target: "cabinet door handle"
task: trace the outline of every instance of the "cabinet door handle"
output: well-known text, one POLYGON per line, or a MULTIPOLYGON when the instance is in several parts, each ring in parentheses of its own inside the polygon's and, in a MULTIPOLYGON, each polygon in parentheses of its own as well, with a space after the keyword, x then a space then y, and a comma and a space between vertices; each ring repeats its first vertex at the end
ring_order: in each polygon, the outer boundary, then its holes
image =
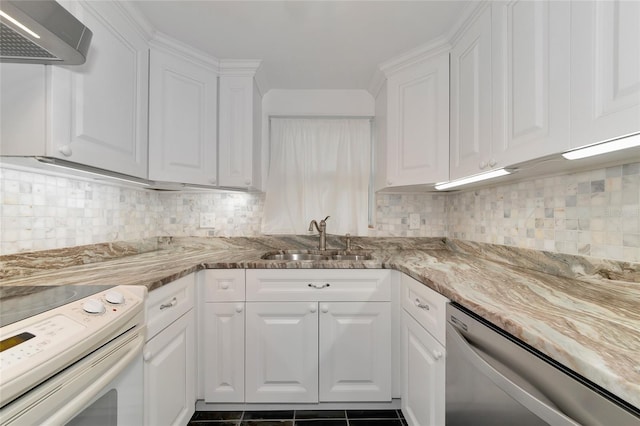
POLYGON ((435 360, 441 359, 443 355, 442 351, 438 350, 434 350, 433 352, 433 356, 435 360))
POLYGON ((327 304, 323 304, 320 306, 321 312, 326 313, 330 312, 329 311, 329 306, 327 304))
POLYGON ((243 310, 243 305, 241 304, 237 304, 235 308, 235 310, 237 313, 241 313, 243 310))
POLYGON ((495 159, 491 159, 488 164, 491 168, 495 167, 497 165, 497 161, 495 159))
POLYGON ((322 289, 330 286, 330 284, 328 283, 321 284, 319 283, 308 283, 308 287, 314 288, 317 289, 322 289))
POLYGON ((153 354, 149 351, 145 351, 143 354, 143 357, 144 361, 148 362, 153 358, 153 354))
POLYGON ((315 313, 317 310, 317 304, 313 303, 309 305, 309 309, 311 313, 315 313))
POLYGON ((421 303, 419 299, 417 298, 416 298, 414 303, 418 308, 426 310, 430 310, 430 309, 429 305, 421 303))
POLYGON ((160 305, 160 310, 168 309, 177 305, 177 299, 175 296, 169 303, 165 303, 160 305))

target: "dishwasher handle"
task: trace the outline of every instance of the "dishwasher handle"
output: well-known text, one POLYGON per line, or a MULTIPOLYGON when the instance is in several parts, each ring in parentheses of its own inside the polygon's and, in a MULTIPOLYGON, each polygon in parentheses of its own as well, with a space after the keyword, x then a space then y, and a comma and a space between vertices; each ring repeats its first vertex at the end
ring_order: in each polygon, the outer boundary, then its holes
POLYGON ((561 426, 580 426, 580 424, 564 414, 548 403, 519 386, 511 379, 506 375, 509 373, 500 371, 501 367, 496 365, 492 365, 487 355, 483 356, 484 352, 480 349, 474 346, 460 333, 456 327, 448 323, 447 327, 449 331, 447 338, 451 337, 452 341, 447 341, 447 348, 451 344, 455 345, 456 347, 468 362, 472 364, 475 368, 511 397, 541 419, 550 424, 561 426))

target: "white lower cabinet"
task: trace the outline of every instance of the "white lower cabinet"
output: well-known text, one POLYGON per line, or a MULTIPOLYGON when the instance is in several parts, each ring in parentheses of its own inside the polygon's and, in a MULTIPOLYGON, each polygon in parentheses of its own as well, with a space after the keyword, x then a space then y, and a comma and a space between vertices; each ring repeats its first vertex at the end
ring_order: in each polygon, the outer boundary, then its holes
POLYGON ((318 326, 317 303, 299 302, 247 302, 246 370, 246 402, 267 402, 296 403, 318 401, 318 326))
POLYGON ((332 302, 319 304, 319 400, 351 402, 360 401, 387 401, 391 399, 391 307, 389 302, 332 302))
POLYGON ((391 329, 390 270, 247 270, 245 393, 247 403, 296 403, 382 401, 391 401, 391 329))
POLYGON ((194 273, 150 293, 147 303, 148 340, 143 350, 144 366, 144 423, 149 426, 172 425, 187 425, 195 410, 195 372, 196 368, 195 343, 195 318, 193 307, 194 273))
POLYGON ((244 368, 245 348, 244 335, 245 323, 244 302, 227 302, 225 303, 206 303, 204 311, 205 352, 208 356, 204 359, 205 371, 205 383, 204 396, 206 402, 244 403, 244 368))
POLYGON ((446 316, 446 298, 406 275, 401 276, 402 327, 401 340, 402 410, 409 426, 440 426, 445 424, 445 361, 446 357, 445 344, 446 316))
POLYGON ((195 370, 194 347, 195 326, 193 310, 189 312, 173 323, 153 339, 146 344, 144 356, 145 360, 145 425, 186 425, 195 411, 195 370))
POLYGON ((402 411, 409 425, 416 426, 444 425, 445 417, 445 348, 409 315, 404 311, 402 327, 402 373, 404 380, 402 391, 402 411))
POLYGON ((247 302, 246 378, 246 402, 294 402, 299 403, 328 402, 389 401, 391 397, 391 322, 390 302, 247 302))
POLYGON ((201 359, 199 364, 202 369, 204 388, 204 400, 208 403, 244 403, 245 397, 245 271, 241 269, 219 269, 201 271, 200 281, 203 301, 201 316, 201 359))

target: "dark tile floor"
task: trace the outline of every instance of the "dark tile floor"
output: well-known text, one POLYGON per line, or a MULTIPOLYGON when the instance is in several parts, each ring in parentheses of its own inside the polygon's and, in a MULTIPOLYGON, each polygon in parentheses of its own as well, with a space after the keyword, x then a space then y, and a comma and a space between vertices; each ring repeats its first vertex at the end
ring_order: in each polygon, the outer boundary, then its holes
POLYGON ((400 410, 281 410, 279 411, 200 411, 195 413, 188 426, 316 426, 406 426, 407 424, 400 410))

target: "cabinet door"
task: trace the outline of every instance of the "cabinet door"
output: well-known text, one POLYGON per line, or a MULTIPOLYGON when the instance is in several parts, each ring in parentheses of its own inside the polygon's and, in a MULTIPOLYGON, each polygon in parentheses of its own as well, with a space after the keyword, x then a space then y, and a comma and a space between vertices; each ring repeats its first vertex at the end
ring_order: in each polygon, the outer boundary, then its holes
POLYGON ((319 397, 321 402, 346 401, 391 401, 391 308, 389 302, 320 302, 319 363, 319 397))
POLYGON ((318 402, 318 318, 316 302, 247 302, 246 307, 246 372, 245 387, 247 403, 261 403, 276 402, 285 403, 318 402))
POLYGON ((571 124, 572 128, 571 147, 577 147, 640 131, 640 1, 601 1, 571 2, 571 97, 572 111, 571 124))
POLYGON ((402 411, 410 426, 437 426, 445 424, 445 349, 409 315, 403 311, 402 332, 402 376, 403 380, 402 405, 402 411))
POLYGON ((153 426, 160 425, 186 425, 195 411, 195 325, 193 311, 189 311, 157 335, 146 344, 144 350, 145 369, 144 374, 144 399, 145 425, 153 426))
POLYGON ((162 50, 155 48, 150 51, 150 94, 149 117, 149 179, 155 180, 208 185, 216 185, 217 101, 217 76, 213 71, 200 64, 162 50))
POLYGON ((205 386, 204 393, 206 402, 216 402, 239 403, 244 402, 244 387, 245 331, 244 302, 230 303, 205 303, 204 308, 204 364, 205 386))
POLYGON ((448 180, 449 174, 449 54, 445 53, 406 68, 390 76, 387 82, 387 106, 388 110, 387 121, 387 186, 397 186, 433 183, 448 180))
POLYGON ((489 162, 491 167, 502 167, 560 152, 569 147, 570 129, 570 55, 570 2, 517 0, 508 2, 502 1, 492 2, 492 31, 493 121, 494 127, 489 162))
POLYGON ((488 167, 492 131, 491 70, 491 4, 487 6, 456 43, 451 52, 451 110, 450 153, 450 178, 453 179, 479 173, 488 167))
POLYGON ((220 94, 219 175, 219 185, 229 187, 251 187, 253 183, 253 149, 254 133, 259 130, 254 128, 254 105, 259 99, 259 93, 255 90, 252 76, 228 76, 222 75, 220 79, 220 94))
POLYGON ((51 77, 50 108, 51 139, 48 149, 48 155, 79 163, 143 178, 147 178, 148 76, 148 48, 147 41, 118 2, 63 2, 65 6, 93 31, 93 36, 87 62, 81 66, 67 67, 47 67, 51 77))

